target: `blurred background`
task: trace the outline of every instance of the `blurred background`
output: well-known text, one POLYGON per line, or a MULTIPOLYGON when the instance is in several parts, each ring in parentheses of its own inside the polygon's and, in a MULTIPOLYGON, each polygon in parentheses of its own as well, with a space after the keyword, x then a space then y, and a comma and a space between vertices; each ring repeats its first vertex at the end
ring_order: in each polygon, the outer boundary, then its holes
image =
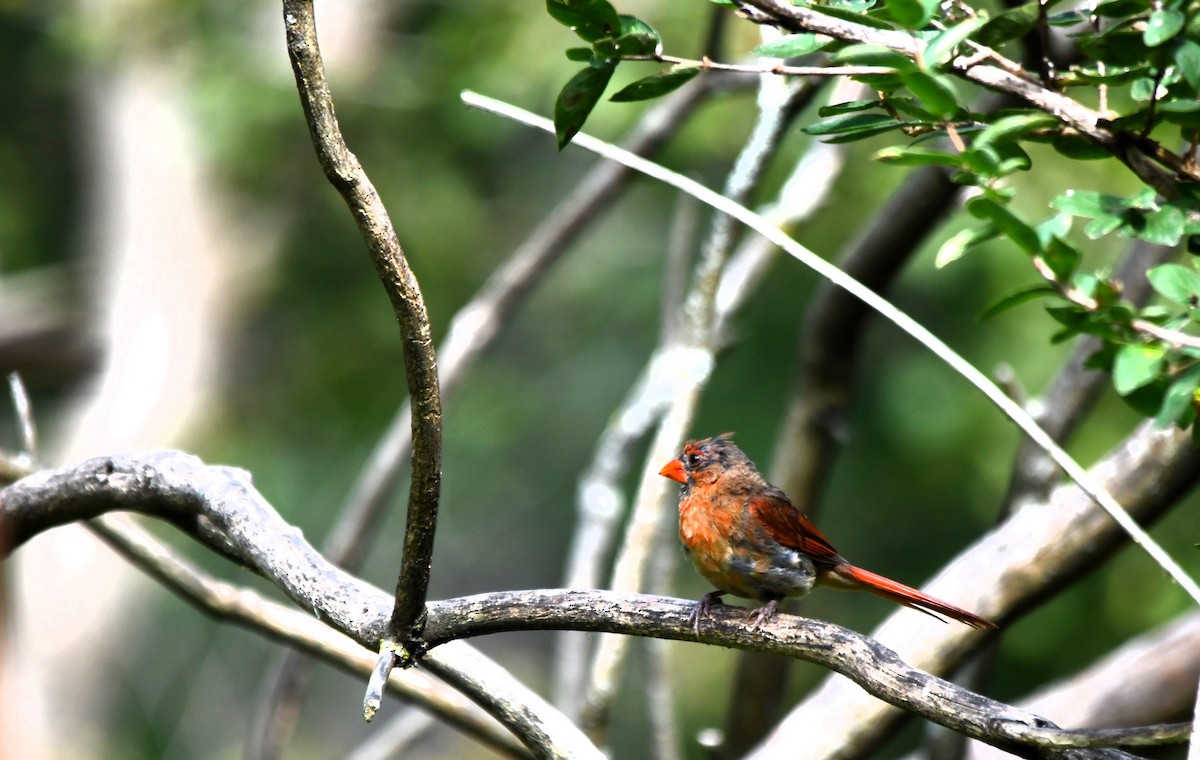
MULTIPOLYGON (((315 160, 288 66, 278 6, 224 1, 7 2, 0 11, 0 370, 20 372, 33 395, 44 466, 120 450, 179 447, 212 462, 244 467, 278 510, 319 544, 369 452, 406 395, 397 326, 356 228, 315 160)), ((463 107, 458 94, 465 87, 545 113, 576 67, 561 54, 576 41, 535 2, 342 2, 317 2, 321 40, 342 128, 388 207, 426 298, 435 335, 594 163, 578 149, 556 152, 552 138, 463 107)), ((575 518, 575 489, 608 419, 645 363, 658 337, 664 261, 678 199, 668 189, 641 179, 578 240, 521 307, 513 325, 468 376, 446 411, 444 485, 431 597, 560 585, 575 518)), ((130 569, 86 531, 69 527, 38 538, 2 567, 9 602, 5 680, 8 757, 238 758, 276 647, 250 632, 214 623, 130 569)), ((850 430, 818 522, 848 558, 917 585, 995 521, 1018 438, 1013 428, 959 378, 891 326, 875 325, 869 335, 850 430)), ((1071 348, 1048 344, 1056 326, 1034 305, 978 322, 995 298, 1035 279, 1022 256, 1001 247, 935 270, 935 245, 967 222, 957 215, 899 279, 891 298, 986 371, 1007 362, 1030 394, 1041 390, 1071 348)), ((1142 554, 1126 551, 1093 576, 1016 624, 1006 637, 989 696, 1014 699, 1184 610, 1185 599, 1142 554)), ((797 363, 796 341, 814 277, 783 257, 736 321, 693 432, 698 437, 734 429, 741 447, 766 466, 797 363)), ((864 225, 906 174, 867 160, 889 137, 848 146, 846 166, 822 212, 793 232, 802 243, 830 258, 864 225)), ((665 164, 719 187, 753 121, 753 93, 717 97, 688 121, 659 157, 665 164)), ((359 713, 363 683, 322 667, 288 757, 340 757, 370 733, 359 713)), ((736 653, 690 644, 672 644, 684 735, 721 723, 736 653)), ((1110 160, 1066 167, 1045 151, 1018 184, 1018 208, 1039 220, 1072 171, 1074 186, 1123 193, 1137 189, 1129 174, 1110 160)), ((623 0, 616 6, 655 25, 673 54, 699 56, 713 6, 703 1, 623 0)), ((474 643, 548 694, 551 635, 493 636, 474 643)), ((1084 463, 1093 461, 1134 427, 1137 416, 1109 397, 1071 445, 1084 463)), ((892 610, 874 598, 820 592, 805 612, 864 632, 892 610)), ((361 575, 388 589, 398 568, 406 486, 401 488, 361 575)), ((649 757, 639 690, 632 682, 619 699, 616 757, 649 757)), ((491 756, 449 729, 428 732, 412 754, 422 757, 491 756)), ((601 103, 586 129, 617 140, 648 106, 601 103)), ((1188 507, 1174 511, 1154 532, 1176 556, 1194 556, 1188 507)), ((213 571, 241 583, 254 580, 166 529, 157 531, 213 571)), ((810 139, 792 129, 762 196, 769 198, 810 139)), ((758 44, 756 30, 734 23, 724 53, 731 60, 758 44)), ((679 555, 675 595, 693 598, 708 590, 679 555)), ((797 697, 824 673, 801 663, 789 687, 797 697)), ((16 428, 6 404, 0 415, 0 446, 16 448, 16 428)), ((1098 267, 1122 252, 1115 240, 1086 247, 1098 267)), ((621 66, 621 82, 655 69, 621 66)))

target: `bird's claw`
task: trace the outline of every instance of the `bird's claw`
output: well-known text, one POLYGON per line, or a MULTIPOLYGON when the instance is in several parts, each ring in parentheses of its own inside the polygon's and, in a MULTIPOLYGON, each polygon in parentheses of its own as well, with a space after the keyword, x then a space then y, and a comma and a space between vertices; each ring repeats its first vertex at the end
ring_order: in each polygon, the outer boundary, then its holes
POLYGON ((759 608, 751 626, 751 630, 756 630, 760 627, 762 623, 768 620, 775 615, 778 610, 779 604, 778 600, 771 600, 759 608))
POLYGON ((721 603, 721 598, 725 592, 718 592, 714 591, 708 593, 701 597, 693 611, 689 620, 690 621, 698 639, 700 635, 700 623, 702 618, 706 618, 710 616, 711 607, 714 603, 721 603))

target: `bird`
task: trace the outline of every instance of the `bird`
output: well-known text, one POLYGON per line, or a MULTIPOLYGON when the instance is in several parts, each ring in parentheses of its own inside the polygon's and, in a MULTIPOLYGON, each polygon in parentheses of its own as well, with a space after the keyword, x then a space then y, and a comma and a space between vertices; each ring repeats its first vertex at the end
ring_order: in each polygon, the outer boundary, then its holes
POLYGON ((679 536, 685 552, 699 573, 717 589, 701 597, 689 621, 699 637, 701 619, 709 616, 711 606, 727 594, 764 602, 753 618, 752 631, 777 613, 780 600, 807 595, 817 584, 845 590, 863 590, 945 621, 941 615, 978 629, 995 629, 995 623, 903 584, 849 563, 783 491, 766 481, 749 457, 725 434, 687 442, 681 453, 662 468, 659 474, 681 484, 679 503, 679 536))

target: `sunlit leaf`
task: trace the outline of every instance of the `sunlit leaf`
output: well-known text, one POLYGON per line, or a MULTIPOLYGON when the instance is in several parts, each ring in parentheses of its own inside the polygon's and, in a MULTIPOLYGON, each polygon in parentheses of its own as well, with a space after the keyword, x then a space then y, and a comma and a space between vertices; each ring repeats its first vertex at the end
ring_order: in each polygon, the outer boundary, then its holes
POLYGON ((1150 14, 1143 32, 1143 42, 1150 47, 1156 47, 1173 38, 1182 30, 1186 20, 1185 14, 1181 10, 1166 8, 1158 8, 1150 14))
POLYGON ((1190 267, 1177 264, 1164 264, 1146 271, 1146 276, 1154 290, 1169 300, 1182 305, 1195 305, 1197 299, 1200 295, 1200 273, 1190 267))
POLYGON ((965 41, 988 23, 988 18, 983 15, 976 15, 943 31, 930 41, 923 52, 922 58, 925 68, 935 68, 950 59, 958 45, 965 41))
POLYGON ((1119 394, 1123 396, 1156 380, 1161 376, 1165 367, 1165 357, 1162 346, 1138 343, 1125 345, 1118 350, 1115 357, 1112 370, 1114 387, 1119 394))
POLYGON ((764 43, 755 48, 752 53, 760 56, 778 58, 793 58, 811 54, 823 48, 833 42, 831 37, 810 33, 798 33, 788 35, 772 41, 764 43))
POLYGON ((935 267, 940 268, 944 267, 960 258, 973 247, 987 240, 995 238, 998 234, 996 229, 991 223, 975 227, 963 229, 951 236, 939 249, 935 258, 935 267))

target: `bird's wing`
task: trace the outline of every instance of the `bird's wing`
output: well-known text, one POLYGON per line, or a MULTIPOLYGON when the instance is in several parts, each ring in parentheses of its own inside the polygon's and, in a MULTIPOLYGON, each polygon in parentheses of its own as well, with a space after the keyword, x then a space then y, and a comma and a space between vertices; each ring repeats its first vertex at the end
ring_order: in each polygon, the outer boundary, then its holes
POLYGON ((844 561, 826 537, 787 498, 782 492, 769 492, 750 497, 748 508, 753 520, 763 527, 766 534, 781 545, 801 551, 809 555, 815 560, 833 564, 844 561))

